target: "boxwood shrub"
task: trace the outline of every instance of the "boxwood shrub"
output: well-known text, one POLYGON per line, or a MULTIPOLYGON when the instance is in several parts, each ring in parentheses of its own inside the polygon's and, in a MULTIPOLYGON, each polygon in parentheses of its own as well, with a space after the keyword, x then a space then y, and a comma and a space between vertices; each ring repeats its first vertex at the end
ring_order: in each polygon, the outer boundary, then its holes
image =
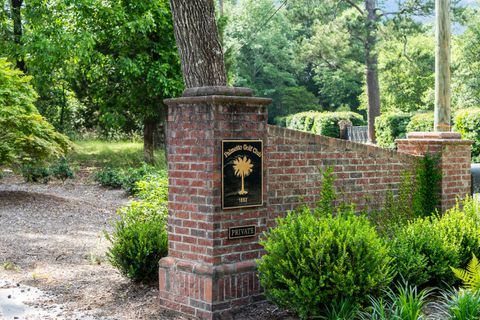
POLYGON ((433 112, 428 112, 430 113, 419 113, 412 116, 406 128, 406 132, 429 132, 433 131, 434 121, 434 116, 433 112))
POLYGON ((276 228, 269 230, 262 244, 267 252, 258 262, 259 277, 267 297, 280 306, 296 312, 301 318, 317 317, 325 313, 332 301, 352 300, 361 303, 367 296, 387 286, 391 279, 391 259, 386 245, 377 234, 375 229, 366 218, 357 216, 352 212, 339 213, 334 217, 326 215, 320 216, 306 207, 296 212, 290 212, 286 218, 278 219, 276 228))
POLYGON ((411 115, 407 113, 385 113, 378 117, 377 117, 375 122, 376 138, 378 146, 386 148, 395 148, 395 139, 402 138, 406 138, 407 126, 409 124, 411 115))
POLYGON ((454 127, 455 131, 460 133, 463 139, 473 140, 474 142, 472 148, 472 158, 473 162, 480 162, 480 108, 471 108, 458 111, 455 115, 454 120, 454 127))
POLYGON ((338 124, 341 120, 346 120, 351 122, 355 126, 362 125, 365 123, 363 117, 359 113, 344 111, 346 112, 320 112, 311 111, 307 112, 303 112, 291 115, 287 117, 285 123, 288 128, 303 131, 310 132, 321 135, 337 138, 339 138, 340 132, 338 124))

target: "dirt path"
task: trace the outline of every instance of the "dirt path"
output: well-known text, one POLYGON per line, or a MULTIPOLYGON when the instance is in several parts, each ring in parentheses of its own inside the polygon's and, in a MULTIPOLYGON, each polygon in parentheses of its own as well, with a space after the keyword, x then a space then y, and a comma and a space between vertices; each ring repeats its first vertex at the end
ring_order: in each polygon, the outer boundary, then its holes
POLYGON ((134 286, 106 262, 105 252, 108 244, 103 236, 103 231, 109 228, 109 222, 115 219, 115 210, 130 201, 122 191, 109 190, 93 185, 76 182, 41 184, 26 184, 16 177, 10 176, 0 180, 0 316, 5 318, 32 319, 184 319, 158 308, 156 287, 134 286), (30 308, 22 313, 22 298, 29 301, 30 308), (41 290, 30 297, 26 294, 37 289, 41 290))

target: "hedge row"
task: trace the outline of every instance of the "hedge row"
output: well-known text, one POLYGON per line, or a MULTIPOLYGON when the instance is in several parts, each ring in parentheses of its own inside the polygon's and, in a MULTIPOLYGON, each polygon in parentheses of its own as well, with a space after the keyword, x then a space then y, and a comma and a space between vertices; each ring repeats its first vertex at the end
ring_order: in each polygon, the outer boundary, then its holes
MULTIPOLYGON (((421 113, 412 115, 407 113, 386 113, 377 118, 375 123, 377 138, 377 144, 382 147, 391 148, 395 148, 395 139, 405 138, 407 132, 426 132, 433 131, 434 116, 432 112, 429 113, 421 113)), ((468 139, 474 141, 472 149, 472 162, 480 162, 480 108, 470 108, 458 111, 454 116, 453 120, 454 124, 453 130, 461 134, 463 139, 468 139)))
POLYGON ((365 124, 362 115, 354 112, 320 112, 311 111, 307 112, 302 112, 285 117, 285 125, 287 128, 309 132, 322 135, 338 138, 340 133, 338 123, 342 120, 350 121, 354 126, 363 125, 365 124))
POLYGON ((472 148, 472 162, 480 162, 480 108, 471 108, 462 110, 456 113, 454 120, 454 130, 462 135, 462 138, 474 141, 472 148))
POLYGON ((433 131, 433 127, 434 117, 433 113, 420 113, 412 115, 408 113, 387 113, 378 117, 375 123, 377 143, 380 146, 386 148, 395 148, 395 140, 405 138, 407 132, 428 132, 433 131))

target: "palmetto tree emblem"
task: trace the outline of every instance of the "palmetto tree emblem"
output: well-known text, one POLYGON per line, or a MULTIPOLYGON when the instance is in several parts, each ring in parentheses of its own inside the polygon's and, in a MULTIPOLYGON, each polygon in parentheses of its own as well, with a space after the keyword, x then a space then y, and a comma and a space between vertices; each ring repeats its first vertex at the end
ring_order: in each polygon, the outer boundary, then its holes
POLYGON ((241 190, 237 193, 240 195, 245 195, 249 193, 244 188, 244 178, 252 173, 253 164, 251 163, 251 159, 250 159, 245 156, 243 158, 239 157, 233 161, 233 167, 235 176, 240 177, 241 177, 242 185, 241 190))

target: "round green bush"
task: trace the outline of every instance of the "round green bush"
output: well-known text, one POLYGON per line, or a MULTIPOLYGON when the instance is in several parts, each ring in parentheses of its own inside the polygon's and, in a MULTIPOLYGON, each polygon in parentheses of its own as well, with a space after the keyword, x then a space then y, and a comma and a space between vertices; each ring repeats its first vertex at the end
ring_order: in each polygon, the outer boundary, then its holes
POLYGON ((268 231, 262 244, 267 253, 258 262, 259 278, 268 298, 280 306, 296 312, 300 317, 305 318, 321 315, 332 302, 344 300, 362 301, 370 294, 388 285, 391 279, 391 261, 387 247, 377 234, 374 228, 366 218, 356 216, 352 213, 337 214, 335 218, 330 216, 317 218, 306 207, 299 212, 290 212, 286 218, 277 219, 278 226, 268 231))
POLYGON ((433 131, 434 121, 434 116, 433 112, 428 112, 430 113, 419 113, 412 116, 406 128, 407 133, 408 132, 429 132, 433 131))
POLYGON ((168 251, 168 240, 166 226, 167 211, 165 203, 142 201, 138 202, 132 202, 127 206, 119 210, 120 220, 114 223, 114 231, 110 234, 106 233, 107 238, 112 246, 108 249, 107 256, 110 263, 119 270, 122 274, 136 282, 145 282, 156 281, 158 278, 158 263, 161 258, 167 255, 168 251))
POLYGON ((452 284, 457 281, 450 267, 459 268, 464 268, 470 260, 473 254, 480 255, 480 204, 471 198, 467 198, 462 204, 450 209, 441 216, 434 216, 427 218, 419 218, 398 229, 391 242, 391 255, 395 260, 398 276, 417 286, 421 286, 427 284, 441 286, 452 284))
POLYGON ((472 160, 475 162, 480 162, 480 108, 471 108, 458 111, 455 115, 454 121, 455 127, 455 131, 460 133, 463 139, 471 140, 474 142, 472 148, 472 160))
POLYGON ((375 125, 377 145, 381 147, 388 148, 395 148, 395 139, 401 138, 405 138, 407 130, 406 128, 410 120, 411 115, 407 113, 385 113, 376 118, 375 125))

